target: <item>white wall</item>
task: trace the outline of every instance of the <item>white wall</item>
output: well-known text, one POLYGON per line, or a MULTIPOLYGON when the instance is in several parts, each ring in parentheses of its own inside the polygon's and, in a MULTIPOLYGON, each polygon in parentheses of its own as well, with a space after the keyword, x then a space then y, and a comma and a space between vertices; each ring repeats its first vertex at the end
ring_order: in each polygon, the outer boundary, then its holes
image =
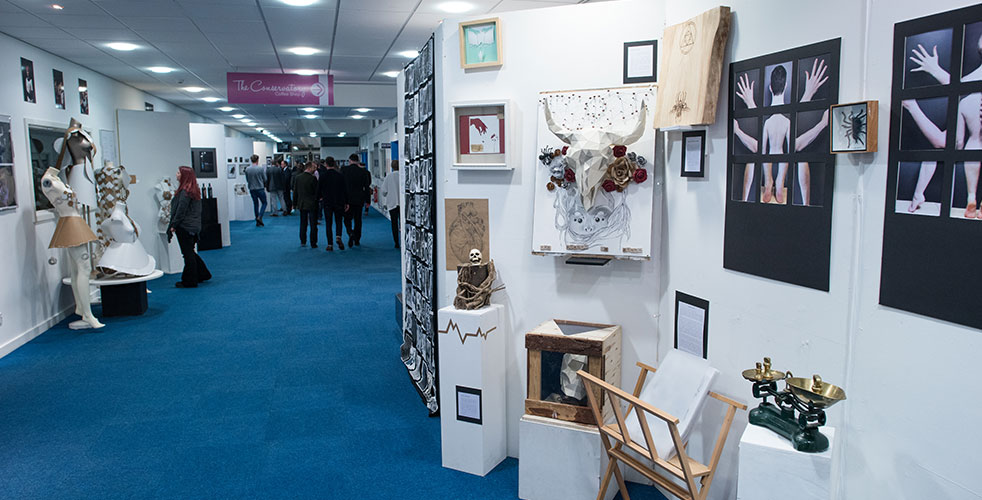
MULTIPOLYGON (((226 156, 222 159, 243 157, 244 162, 250 162, 249 158, 254 154, 258 155, 260 165, 265 165, 265 156, 272 156, 272 149, 271 144, 263 141, 254 141, 248 137, 229 137, 225 139, 226 156), (266 147, 267 143, 271 146, 266 147)), ((248 194, 244 195, 236 195, 233 188, 237 184, 247 184, 245 176, 238 173, 238 162, 236 162, 236 179, 228 179, 226 189, 230 218, 234 220, 254 220, 255 216, 251 198, 248 194)))
MULTIPOLYGON (((722 372, 715 389, 755 406, 748 384, 739 373, 764 356, 773 356, 777 367, 803 375, 815 373, 845 389, 850 399, 829 411, 829 421, 841 439, 834 470, 836 498, 982 498, 982 476, 976 475, 974 424, 982 418, 982 405, 951 390, 954 384, 970 383, 982 377, 978 359, 982 341, 979 331, 877 305, 885 198, 894 23, 969 5, 967 1, 832 0, 816 4, 770 0, 736 0, 727 3, 734 12, 716 124, 708 127, 707 178, 686 180, 679 176, 681 132, 660 133, 656 181, 664 183, 661 220, 655 222, 661 257, 651 264, 616 263, 601 269, 578 269, 528 254, 529 229, 524 222, 531 207, 536 91, 619 86, 622 42, 660 37, 665 24, 676 24, 719 4, 711 0, 681 2, 623 1, 502 14, 505 64, 501 69, 464 73, 459 67, 455 19, 438 32, 440 69, 438 138, 452 137, 446 103, 461 100, 512 98, 516 109, 509 140, 523 152, 515 173, 477 174, 448 170, 451 142, 442 140, 439 165, 440 197, 490 197, 492 253, 507 290, 493 299, 508 306, 513 331, 508 350, 508 419, 514 428, 525 392, 525 353, 521 343, 523 333, 548 316, 621 323, 625 328, 625 368, 637 358, 654 363, 673 345, 674 291, 684 291, 710 300, 709 360, 722 372), (874 98, 880 100, 880 154, 838 156, 835 184, 830 292, 820 292, 722 269, 722 251, 726 169, 726 88, 728 63, 841 36, 840 103, 874 98), (923 374, 932 367, 958 377, 941 381, 923 374)), ((710 498, 736 498, 737 443, 748 418, 741 411, 733 428, 710 498)), ((711 409, 689 447, 706 457, 719 422, 720 408, 711 409)), ((440 306, 447 304, 454 289, 453 273, 443 274, 440 306)), ((516 432, 509 428, 509 454, 517 453, 516 432)), ((627 388, 637 371, 627 369, 622 383, 627 388)))
MULTIPOLYGON (((16 210, 0 213, 0 255, 4 256, 0 265, 0 274, 11 284, 0 288, 0 314, 4 315, 0 329, 0 356, 4 355, 41 333, 68 313, 74 303, 69 289, 61 284, 61 279, 68 275, 67 258, 62 250, 47 249, 55 224, 53 219, 35 224, 29 149, 25 123, 25 118, 66 127, 71 117, 79 119, 85 128, 92 131, 97 144, 100 130, 116 131, 116 109, 144 110, 144 102, 152 102, 158 111, 179 113, 196 120, 204 120, 169 103, 0 33, 0 67, 5 69, 5 77, 0 79, 0 114, 10 115, 15 159, 14 173, 19 206, 16 210), (37 104, 24 102, 18 70, 21 57, 33 60, 36 79, 37 104), (54 108, 52 69, 63 70, 67 90, 66 110, 54 108), (77 78, 87 79, 90 105, 90 115, 80 115, 77 78), (58 265, 48 265, 49 256, 58 258, 58 265)), ((101 168, 103 155, 99 151, 95 164, 101 168)), ((131 198, 129 206, 139 203, 138 199, 131 198)))
POLYGON ((222 247, 231 245, 229 224, 230 216, 230 204, 229 200, 232 182, 227 179, 226 164, 227 154, 231 155, 226 148, 226 141, 244 141, 247 145, 247 152, 251 147, 251 139, 247 138, 241 139, 234 139, 226 138, 226 126, 219 124, 205 124, 191 123, 190 128, 190 147, 195 148, 215 148, 218 174, 217 178, 205 178, 199 179, 199 185, 211 185, 214 198, 218 199, 218 214, 222 235, 222 247))
POLYGON ((348 157, 352 154, 358 153, 359 147, 321 147, 320 150, 321 160, 325 159, 328 157, 332 157, 339 161, 343 160, 347 161, 348 157))
MULTIPOLYGON (((366 166, 372 174, 372 185, 373 189, 380 189, 385 176, 390 171, 389 162, 391 155, 390 151, 381 147, 384 144, 388 145, 392 142, 398 140, 399 136, 396 132, 396 118, 381 121, 366 135, 360 138, 361 148, 368 151, 368 163, 366 166), (380 165, 379 171, 382 176, 377 176, 372 168, 373 162, 376 158, 375 154, 374 145, 377 141, 379 144, 379 153, 378 158, 380 165)), ((388 217, 388 212, 381 207, 381 196, 377 202, 373 197, 372 202, 372 206, 388 217)))

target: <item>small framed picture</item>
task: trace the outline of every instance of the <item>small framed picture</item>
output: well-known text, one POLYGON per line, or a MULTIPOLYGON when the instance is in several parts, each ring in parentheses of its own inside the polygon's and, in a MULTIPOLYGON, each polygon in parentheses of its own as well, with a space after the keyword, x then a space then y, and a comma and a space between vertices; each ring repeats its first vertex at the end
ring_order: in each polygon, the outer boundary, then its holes
POLYGON ((500 23, 498 17, 459 23, 460 53, 461 66, 465 69, 501 66, 503 63, 501 42, 500 23))
POLYGON ((705 177, 705 152, 706 130, 695 130, 693 131, 685 131, 682 135, 682 150, 681 177, 705 177))
POLYGON ((482 415, 483 411, 482 404, 482 391, 479 389, 461 386, 456 386, 456 403, 457 408, 456 415, 456 420, 481 425, 483 420, 482 415))
POLYGON ((708 360, 708 339, 709 301, 676 290, 675 311, 676 317, 674 343, 674 348, 708 360))
POLYGON ((506 158, 508 105, 508 101, 488 101, 476 102, 472 101, 464 103, 451 103, 453 118, 455 125, 455 155, 452 168, 456 169, 489 170, 499 170, 510 169, 506 158))
POLYGON ((872 100, 853 103, 832 105, 830 109, 831 133, 830 147, 832 153, 865 153, 877 151, 878 101, 872 100))
POLYGON ((657 81, 657 40, 650 40, 646 41, 625 42, 623 52, 623 84, 652 83, 657 81))
POLYGON ((227 165, 227 178, 232 179, 238 178, 237 177, 236 173, 237 173, 236 165, 234 163, 230 163, 228 164, 227 165))

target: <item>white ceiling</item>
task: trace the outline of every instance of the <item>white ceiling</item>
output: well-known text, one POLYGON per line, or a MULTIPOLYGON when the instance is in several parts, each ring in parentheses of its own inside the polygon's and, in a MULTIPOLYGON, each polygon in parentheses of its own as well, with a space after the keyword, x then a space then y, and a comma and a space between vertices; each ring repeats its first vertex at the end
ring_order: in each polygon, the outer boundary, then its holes
MULTIPOLYGON (((307 120, 296 107, 257 105, 232 105, 238 110, 228 113, 217 110, 226 102, 204 103, 199 98, 207 95, 226 98, 226 72, 290 72, 300 69, 311 69, 335 75, 335 81, 390 86, 395 93, 394 80, 381 73, 402 69, 407 61, 397 53, 419 48, 448 14, 438 8, 446 0, 318 0, 308 7, 292 7, 279 0, 0 0, 0 32, 140 89, 199 114, 259 137, 256 130, 228 117, 241 112, 286 141, 305 139, 310 131, 325 134, 345 131, 352 135, 367 133, 371 119, 394 118, 395 108, 380 108, 364 114, 367 120, 348 120, 352 108, 329 108, 317 113, 324 119, 307 120), (320 49, 315 56, 296 56, 286 50, 299 45, 320 49), (136 44, 140 48, 129 52, 114 51, 105 44, 120 41, 136 44), (154 74, 147 67, 166 66, 178 70, 168 74, 154 74), (205 87, 208 91, 193 95, 180 89, 184 86, 205 87), (52 9, 52 3, 63 6, 63 10, 52 9)), ((590 0, 467 0, 474 8, 466 14, 489 13, 583 3, 590 0)))

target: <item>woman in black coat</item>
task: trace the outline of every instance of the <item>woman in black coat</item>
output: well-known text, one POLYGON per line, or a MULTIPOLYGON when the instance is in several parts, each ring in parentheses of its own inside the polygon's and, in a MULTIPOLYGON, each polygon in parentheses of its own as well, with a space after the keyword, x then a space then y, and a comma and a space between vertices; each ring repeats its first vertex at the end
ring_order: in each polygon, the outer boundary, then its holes
POLYGON ((209 280, 212 276, 207 267, 195 250, 201 228, 201 195, 194 172, 190 167, 182 166, 178 169, 177 178, 179 186, 171 203, 171 217, 168 229, 168 242, 176 233, 184 261, 184 267, 181 280, 176 283, 177 288, 192 288, 197 287, 198 283, 209 280))

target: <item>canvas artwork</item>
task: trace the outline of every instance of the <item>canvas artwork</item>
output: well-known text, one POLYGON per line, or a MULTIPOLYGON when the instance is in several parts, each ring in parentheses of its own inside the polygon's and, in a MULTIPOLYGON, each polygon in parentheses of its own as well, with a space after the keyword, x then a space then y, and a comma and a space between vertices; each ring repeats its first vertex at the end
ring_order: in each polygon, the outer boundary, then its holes
POLYGON ((538 108, 537 153, 532 250, 534 254, 596 255, 620 258, 650 258, 652 245, 653 183, 650 179, 655 147, 650 111, 655 99, 654 87, 626 87, 611 89, 541 93, 538 108))
POLYGON ((80 104, 80 112, 85 115, 89 115, 89 95, 87 85, 87 81, 83 79, 78 79, 78 85, 80 104))
POLYGON ((489 211, 487 199, 445 199, 446 229, 446 270, 451 271, 457 270, 457 266, 469 263, 470 250, 477 248, 485 256, 490 255, 489 240, 489 211))
POLYGON ((22 87, 24 102, 36 103, 36 85, 33 61, 21 57, 20 62, 22 81, 22 87))

